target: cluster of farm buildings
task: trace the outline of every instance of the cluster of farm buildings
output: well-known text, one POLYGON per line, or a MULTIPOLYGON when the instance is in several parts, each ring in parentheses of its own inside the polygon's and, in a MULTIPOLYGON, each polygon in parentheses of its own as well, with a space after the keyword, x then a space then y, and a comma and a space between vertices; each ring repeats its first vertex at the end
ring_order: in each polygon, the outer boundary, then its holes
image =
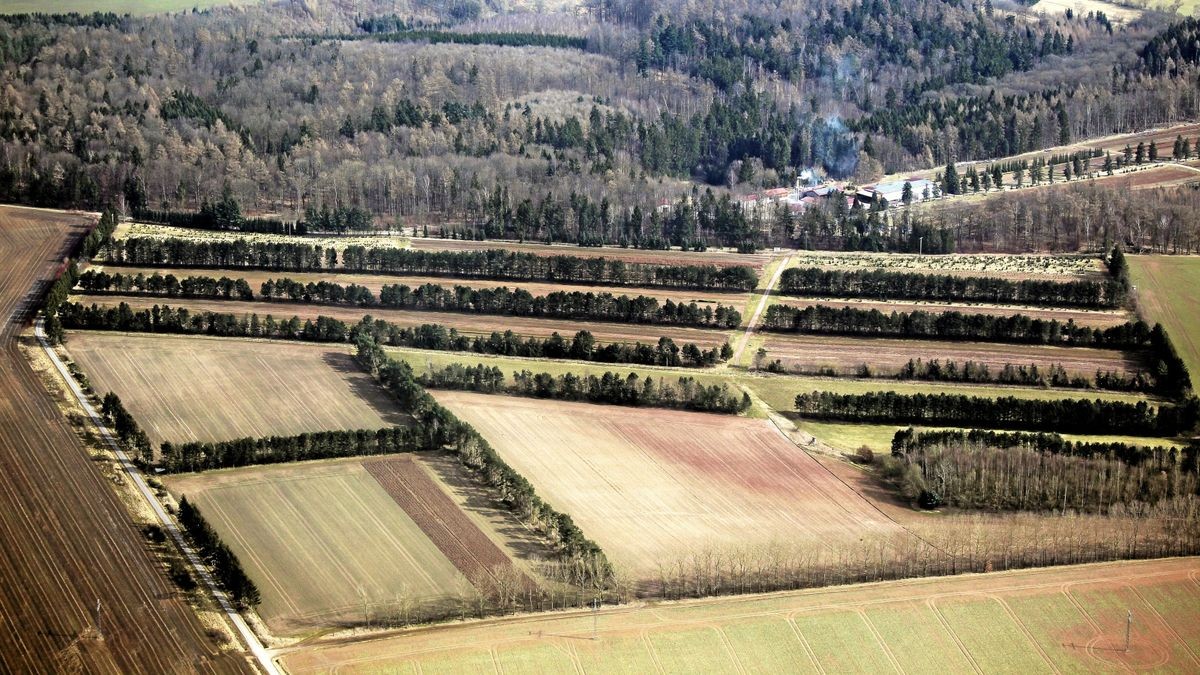
POLYGON ((906 184, 911 185, 911 201, 915 203, 940 196, 939 186, 931 180, 920 178, 911 178, 907 180, 888 181, 859 187, 855 187, 848 183, 825 182, 808 185, 800 178, 793 187, 780 187, 745 195, 738 198, 745 212, 774 213, 782 204, 795 216, 830 199, 845 198, 847 207, 858 205, 868 207, 882 200, 888 205, 897 206, 902 204, 906 184))

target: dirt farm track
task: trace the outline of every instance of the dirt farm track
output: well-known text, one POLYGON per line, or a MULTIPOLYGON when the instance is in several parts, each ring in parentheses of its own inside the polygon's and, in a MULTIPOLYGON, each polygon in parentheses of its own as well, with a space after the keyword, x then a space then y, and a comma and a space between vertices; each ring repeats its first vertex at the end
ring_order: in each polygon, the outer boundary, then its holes
POLYGON ((52 274, 90 217, 0 206, 0 316, 4 321, 0 334, 0 476, 0 616, 0 673, 78 672, 103 673, 251 672, 244 657, 221 652, 184 600, 179 597, 157 566, 121 502, 93 463, 20 349, 20 334, 27 324, 30 292, 52 274), (102 635, 94 633, 94 616, 97 599, 101 606, 102 635))

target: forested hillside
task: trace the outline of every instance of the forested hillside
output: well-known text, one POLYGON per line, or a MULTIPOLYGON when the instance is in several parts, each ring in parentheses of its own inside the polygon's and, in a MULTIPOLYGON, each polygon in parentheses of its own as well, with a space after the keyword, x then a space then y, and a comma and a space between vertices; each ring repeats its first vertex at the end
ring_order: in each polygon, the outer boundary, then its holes
POLYGON ((812 210, 800 219, 793 214, 744 212, 727 196, 791 183, 803 172, 862 183, 892 171, 1005 155, 1197 117, 1195 25, 1152 12, 1118 25, 1100 11, 1045 18, 990 3, 931 0, 824 0, 773 8, 756 3, 596 0, 559 14, 498 14, 482 3, 466 0, 443 7, 421 2, 364 3, 346 12, 333 5, 303 2, 155 17, 18 15, 0 18, 0 201, 95 208, 112 204, 124 212, 195 211, 226 203, 245 216, 272 214, 313 227, 414 226, 463 237, 529 239, 652 247, 757 247, 785 244, 830 248, 907 250, 912 241, 947 224, 938 217, 900 221, 861 209, 812 210))

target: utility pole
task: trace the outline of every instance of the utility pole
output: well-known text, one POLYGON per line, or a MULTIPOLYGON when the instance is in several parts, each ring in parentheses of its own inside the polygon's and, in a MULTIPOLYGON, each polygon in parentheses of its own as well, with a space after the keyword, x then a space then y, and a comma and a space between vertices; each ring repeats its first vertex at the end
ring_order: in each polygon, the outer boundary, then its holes
POLYGON ((924 255, 923 254, 923 242, 924 236, 920 236, 919 239, 919 257, 924 255))
POLYGON ((1128 652, 1130 648, 1131 632, 1132 623, 1133 619, 1131 610, 1129 610, 1127 616, 1127 624, 1125 646, 1125 652, 1128 652))

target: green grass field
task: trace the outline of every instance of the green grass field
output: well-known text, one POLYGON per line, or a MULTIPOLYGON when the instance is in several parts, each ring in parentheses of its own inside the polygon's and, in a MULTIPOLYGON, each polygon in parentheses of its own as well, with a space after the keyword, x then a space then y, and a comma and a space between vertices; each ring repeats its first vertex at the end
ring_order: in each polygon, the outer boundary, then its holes
POLYGON ((1200 594, 1193 579, 1199 566, 1194 558, 1068 567, 871 584, 764 595, 601 609, 594 617, 589 611, 524 617, 398 635, 358 642, 334 641, 292 651, 281 658, 291 673, 344 672, 575 672, 580 673, 971 672, 1001 673, 1161 671, 1194 673, 1200 665, 1194 646, 1200 635, 1200 594), (1135 616, 1130 651, 1123 651, 1126 611, 1135 616))
POLYGON ((146 15, 171 12, 187 11, 222 6, 242 6, 257 4, 256 0, 0 0, 0 14, 38 13, 72 13, 112 12, 119 14, 146 15))
POLYGON ((1200 256, 1129 256, 1133 282, 1137 289, 1137 296, 1140 308, 1147 321, 1162 323, 1173 343, 1188 367, 1195 384, 1200 375, 1200 256))

